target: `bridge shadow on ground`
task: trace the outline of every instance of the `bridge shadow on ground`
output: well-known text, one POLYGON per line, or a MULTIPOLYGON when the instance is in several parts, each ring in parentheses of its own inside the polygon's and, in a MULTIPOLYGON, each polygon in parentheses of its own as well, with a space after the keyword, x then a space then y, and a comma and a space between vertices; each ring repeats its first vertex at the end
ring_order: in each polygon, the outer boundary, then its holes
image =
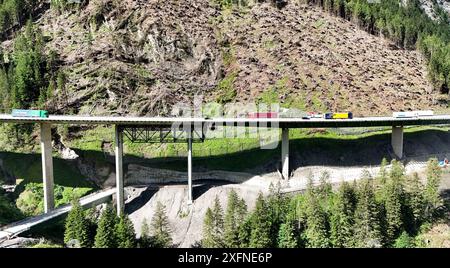
POLYGON ((152 187, 142 186, 136 188, 145 188, 137 197, 133 198, 130 202, 126 203, 125 210, 126 214, 130 214, 134 212, 139 209, 145 204, 153 197, 155 193, 157 193, 159 189, 157 187, 152 187))
MULTIPOLYGON (((290 169, 294 170, 301 167, 316 166, 346 167, 359 166, 378 166, 383 158, 392 159, 391 136, 389 132, 385 134, 374 134, 364 137, 351 139, 344 135, 331 138, 325 137, 307 137, 300 139, 291 139, 290 144, 290 169)), ((280 145, 274 150, 263 150, 258 148, 239 152, 207 157, 193 157, 193 172, 202 172, 214 170, 241 172, 242 180, 248 180, 253 176, 273 172, 280 170, 280 145)), ((412 157, 423 157, 425 161, 429 156, 437 156, 442 157, 448 154, 450 159, 450 132, 443 130, 431 129, 412 132, 405 132, 404 137, 404 153, 407 162, 412 157)), ((41 154, 31 154, 0 152, 3 169, 11 176, 18 179, 23 179, 22 185, 31 182, 42 182, 41 167, 41 154)), ((55 184, 71 187, 95 187, 81 171, 77 161, 54 158, 55 184)), ((187 172, 187 157, 164 157, 149 159, 126 155, 124 155, 124 172, 127 172, 129 163, 155 168, 187 172)), ((106 180, 110 173, 114 171, 114 156, 100 151, 77 151, 83 161, 84 166, 89 166, 100 180, 106 180), (100 174, 99 170, 107 170, 107 174, 100 174)), ((150 193, 145 193, 142 198, 146 197, 150 193)), ((205 191, 199 189, 200 193, 205 191)))
MULTIPOLYGON (((134 188, 141 188, 143 189, 138 196, 133 198, 130 202, 126 203, 125 210, 126 214, 130 214, 138 210, 151 200, 151 199, 159 190, 159 185, 153 185, 151 186, 138 186, 134 188)), ((193 199, 195 200, 212 188, 219 186, 230 184, 231 183, 227 181, 209 180, 201 180, 193 182, 193 199)), ((167 185, 178 185, 187 189, 186 183, 183 184, 179 183, 168 183, 167 185)))
MULTIPOLYGON (((340 138, 309 137, 290 140, 290 168, 293 170, 301 167, 316 166, 348 167, 357 166, 375 166, 380 164, 383 158, 390 160, 394 157, 391 146, 391 136, 388 132, 384 134, 376 134, 365 137, 352 139, 340 138)), ((254 174, 261 174, 280 170, 281 152, 280 145, 274 150, 263 150, 258 148, 234 153, 207 157, 193 157, 193 170, 197 172, 212 170, 218 170, 242 172, 248 172, 254 174)), ((404 159, 422 157, 426 159, 430 156, 441 156, 450 155, 450 133, 446 131, 433 129, 404 133, 404 159)), ((154 168, 169 169, 180 171, 187 171, 186 157, 155 158, 143 161, 134 157, 126 157, 126 163, 137 163, 154 168)))
MULTIPOLYGON (((34 153, 22 153, 0 152, 0 159, 1 163, 0 168, 0 180, 2 175, 4 180, 6 183, 18 184, 14 193, 17 197, 22 192, 28 183, 42 183, 42 170, 41 155, 34 153)), ((74 188, 76 187, 91 188, 90 192, 99 188, 94 183, 83 176, 77 166, 75 161, 71 160, 66 160, 58 158, 53 158, 54 172, 54 181, 55 185, 74 188)))

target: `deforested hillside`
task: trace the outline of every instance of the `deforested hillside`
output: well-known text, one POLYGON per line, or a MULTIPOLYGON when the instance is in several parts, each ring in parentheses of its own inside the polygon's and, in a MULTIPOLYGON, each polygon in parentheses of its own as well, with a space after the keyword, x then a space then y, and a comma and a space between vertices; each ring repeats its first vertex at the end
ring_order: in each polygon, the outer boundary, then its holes
POLYGON ((41 9, 29 11, 33 20, 29 28, 40 34, 30 39, 42 46, 40 55, 31 57, 40 61, 30 61, 29 66, 40 66, 39 70, 23 77, 20 81, 30 79, 39 83, 27 83, 25 89, 15 88, 20 69, 17 40, 27 33, 23 19, 12 25, 19 30, 4 33, 2 47, 4 80, 1 84, 2 111, 15 107, 43 107, 54 113, 158 115, 168 115, 172 105, 180 101, 189 101, 197 94, 204 95, 205 101, 230 102, 279 102, 284 106, 310 110, 351 110, 358 115, 387 114, 394 110, 422 109, 427 108, 437 109, 446 108, 446 97, 429 81, 426 60, 418 51, 400 48, 388 39, 367 32, 355 22, 330 14, 319 7, 298 1, 289 1, 283 8, 266 1, 246 5, 222 4, 228 1, 176 0, 162 1, 110 0, 73 1, 57 0, 41 5, 41 9), (22 92, 33 92, 26 98, 18 98, 22 92))

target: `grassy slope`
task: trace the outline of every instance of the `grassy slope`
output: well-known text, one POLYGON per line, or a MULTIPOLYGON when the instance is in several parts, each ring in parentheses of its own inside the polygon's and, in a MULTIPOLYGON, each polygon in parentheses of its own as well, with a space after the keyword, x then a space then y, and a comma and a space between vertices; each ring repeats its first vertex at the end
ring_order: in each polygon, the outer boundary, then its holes
MULTIPOLYGON (((6 170, 17 178, 17 185, 14 196, 17 207, 26 215, 35 215, 43 212, 43 192, 41 159, 39 154, 9 153, 1 151, 0 156, 3 160, 3 165, 6 170)), ((55 205, 58 206, 69 202, 73 195, 79 196, 83 196, 97 188, 96 186, 86 180, 84 176, 80 174, 73 164, 58 158, 54 158, 55 199, 55 205)), ((2 216, 0 220, 2 224, 10 222, 17 219, 17 217, 4 217, 2 216)))
MULTIPOLYGON (((280 153, 280 147, 274 150, 260 150, 259 145, 259 140, 254 138, 232 139, 208 139, 203 143, 194 143, 194 166, 199 169, 239 171, 255 168, 278 161, 280 153)), ((303 155, 309 152, 324 152, 327 159, 337 159, 344 154, 352 154, 364 149, 370 155, 373 148, 390 142, 390 128, 380 129, 371 132, 348 134, 341 134, 333 130, 312 130, 294 129, 290 131, 291 149, 291 155, 299 154, 303 155)), ((125 153, 127 157, 126 162, 139 163, 143 165, 184 171, 186 167, 186 143, 172 144, 152 144, 132 143, 125 138, 125 153)), ((83 156, 100 163, 106 161, 105 155, 102 151, 102 141, 112 145, 105 153, 113 154, 113 130, 102 127, 87 131, 84 135, 69 142, 70 146, 81 152, 83 156)), ((414 127, 405 129, 405 137, 411 137, 425 135, 425 131, 435 131, 444 134, 447 128, 429 127, 414 127)), ((366 164, 379 164, 387 152, 376 153, 373 159, 366 164)))

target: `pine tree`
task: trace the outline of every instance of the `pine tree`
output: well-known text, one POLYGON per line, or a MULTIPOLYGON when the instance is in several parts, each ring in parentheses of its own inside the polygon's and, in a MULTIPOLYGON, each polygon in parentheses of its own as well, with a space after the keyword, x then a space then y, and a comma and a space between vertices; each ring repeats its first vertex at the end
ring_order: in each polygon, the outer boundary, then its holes
POLYGON ((394 247, 397 248, 412 248, 414 247, 414 243, 412 238, 409 236, 407 232, 403 231, 401 235, 395 240, 394 247))
POLYGON ((215 237, 214 230, 215 226, 213 214, 211 208, 208 208, 205 215, 203 225, 203 238, 201 242, 203 248, 213 248, 217 247, 215 237))
POLYGON ((139 241, 140 247, 142 248, 146 248, 151 246, 150 232, 150 228, 147 222, 147 220, 145 217, 142 221, 141 228, 141 235, 139 241))
POLYGON ((330 177, 329 173, 325 171, 326 172, 322 172, 319 178, 319 185, 317 188, 317 192, 319 200, 325 200, 329 198, 329 197, 332 193, 332 186, 330 182, 329 183, 330 177))
POLYGON ((336 196, 332 211, 331 220, 331 240, 334 247, 353 247, 354 245, 353 231, 354 225, 354 217, 356 201, 356 198, 354 190, 347 182, 343 182, 340 187, 336 196))
POLYGON ((206 248, 219 248, 224 246, 223 237, 224 225, 223 216, 223 212, 218 197, 216 196, 213 207, 213 209, 209 208, 206 213, 204 220, 203 231, 203 235, 202 246, 206 248))
POLYGON ((281 248, 296 248, 298 244, 297 240, 294 226, 294 222, 290 221, 286 221, 286 222, 281 224, 279 229, 278 238, 278 247, 281 248))
POLYGON ((307 226, 305 231, 305 235, 307 240, 307 247, 316 248, 325 248, 329 247, 330 243, 329 234, 329 230, 327 216, 320 204, 317 196, 313 195, 307 197, 307 213, 306 211, 307 219, 307 226))
POLYGON ((245 201, 239 197, 234 189, 232 189, 228 196, 228 203, 226 212, 225 216, 224 227, 224 242, 226 247, 233 248, 238 248, 240 245, 239 236, 239 232, 240 226, 243 222, 245 217, 246 212, 246 208, 245 201))
POLYGON ((117 242, 116 231, 115 227, 117 222, 117 216, 112 207, 108 205, 103 211, 100 217, 98 224, 97 232, 95 238, 95 242, 94 244, 96 248, 117 248, 117 242))
POLYGON ((386 239, 388 244, 392 244, 399 235, 400 235, 404 228, 403 219, 405 212, 403 207, 403 201, 405 197, 403 190, 403 183, 405 172, 403 166, 398 161, 392 160, 392 167, 390 176, 384 187, 384 203, 386 222, 386 239))
POLYGON ((288 204, 289 200, 281 194, 281 186, 279 182, 275 187, 271 184, 269 188, 269 195, 267 199, 267 206, 269 214, 270 232, 271 247, 276 247, 279 234, 279 228, 286 218, 286 215, 288 211, 288 204))
POLYGON ((127 215, 123 214, 122 214, 119 221, 116 225, 115 230, 116 230, 117 244, 118 248, 135 248, 136 246, 136 236, 133 224, 127 215))
POLYGON ((383 158, 381 163, 379 172, 378 173, 378 179, 382 187, 386 183, 388 179, 388 173, 386 169, 388 163, 386 159, 387 158, 383 158))
POLYGON ((254 248, 266 248, 271 246, 271 229, 270 216, 268 211, 267 204, 261 192, 257 198, 252 218, 250 239, 249 243, 249 247, 254 248))
POLYGON ((357 195, 358 200, 355 212, 355 245, 358 247, 381 247, 383 240, 379 215, 379 205, 376 203, 373 186, 367 174, 364 174, 359 185, 357 195))
POLYGON ((80 205, 78 199, 72 200, 72 207, 66 219, 65 225, 64 240, 64 244, 70 244, 75 242, 77 246, 85 248, 91 246, 92 242, 89 237, 89 225, 85 217, 83 210, 80 205))
POLYGON ((411 215, 411 221, 409 225, 414 232, 417 231, 425 217, 424 213, 425 207, 423 195, 423 186, 417 173, 414 173, 412 176, 408 177, 407 187, 408 205, 411 215))
POLYGON ((157 204, 155 213, 153 217, 151 225, 152 229, 153 237, 153 242, 155 247, 163 248, 171 246, 172 240, 171 235, 171 231, 168 218, 166 214, 165 207, 160 201, 157 204))
POLYGON ((398 162, 398 161, 394 159, 391 163, 391 168, 389 176, 391 180, 400 182, 401 183, 403 182, 405 174, 405 169, 401 162, 398 162))
POLYGON ((239 244, 239 248, 249 248, 250 246, 251 235, 253 218, 253 213, 247 216, 239 227, 238 232, 239 230, 238 236, 239 244))
POLYGON ((439 188, 442 174, 442 171, 439 166, 437 159, 433 158, 428 161, 426 173, 427 173, 427 181, 424 194, 425 206, 425 217, 430 221, 436 209, 442 206, 443 202, 439 192, 439 188))

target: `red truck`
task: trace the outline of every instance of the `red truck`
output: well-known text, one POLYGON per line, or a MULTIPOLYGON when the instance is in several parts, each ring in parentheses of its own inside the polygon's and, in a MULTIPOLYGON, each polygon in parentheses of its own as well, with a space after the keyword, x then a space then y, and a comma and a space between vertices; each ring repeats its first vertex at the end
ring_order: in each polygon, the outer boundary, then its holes
POLYGON ((253 113, 248 113, 247 117, 250 118, 278 118, 278 113, 276 112, 251 112, 253 113))

